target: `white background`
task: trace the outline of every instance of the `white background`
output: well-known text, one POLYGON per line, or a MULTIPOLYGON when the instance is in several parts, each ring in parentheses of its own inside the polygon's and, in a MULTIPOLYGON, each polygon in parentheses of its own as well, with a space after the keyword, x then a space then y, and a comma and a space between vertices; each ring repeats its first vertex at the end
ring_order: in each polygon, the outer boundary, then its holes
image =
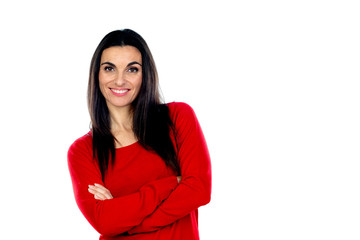
POLYGON ((241 240, 286 239, 360 239, 359 145, 360 141, 360 73, 360 9, 356 1, 278 1, 221 1, 4 1, 0 3, 0 71, 1 142, 0 239, 98 239, 98 235, 85 220, 75 204, 66 159, 67 150, 71 143, 89 130, 89 119, 86 104, 86 91, 90 59, 97 45, 104 35, 115 29, 131 28, 143 36, 152 50, 159 72, 162 91, 166 101, 183 101, 191 105, 197 114, 209 146, 213 169, 213 193, 211 203, 199 209, 200 239, 237 239, 241 240))

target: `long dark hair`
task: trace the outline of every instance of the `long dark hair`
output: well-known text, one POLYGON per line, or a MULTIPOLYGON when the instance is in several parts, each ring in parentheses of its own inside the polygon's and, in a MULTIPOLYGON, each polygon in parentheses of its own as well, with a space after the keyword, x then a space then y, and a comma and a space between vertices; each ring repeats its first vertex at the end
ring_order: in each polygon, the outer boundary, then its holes
POLYGON ((151 151, 155 151, 165 162, 166 164, 179 174, 180 172, 179 165, 177 161, 175 147, 172 140, 171 135, 176 136, 173 124, 169 116, 169 111, 167 105, 161 103, 158 87, 158 77, 156 67, 151 53, 144 39, 138 34, 132 30, 128 29, 112 31, 104 37, 94 52, 91 62, 88 86, 88 93, 87 97, 88 103, 88 107, 91 119, 91 128, 93 140, 93 156, 98 162, 102 176, 104 179, 110 160, 114 162, 115 156, 115 139, 111 132, 110 120, 110 116, 106 101, 99 88, 99 73, 101 56, 103 51, 108 48, 114 46, 132 46, 138 49, 141 54, 142 58, 143 77, 141 87, 137 97, 131 104, 131 108, 133 115, 133 131, 139 142, 143 147, 151 151))

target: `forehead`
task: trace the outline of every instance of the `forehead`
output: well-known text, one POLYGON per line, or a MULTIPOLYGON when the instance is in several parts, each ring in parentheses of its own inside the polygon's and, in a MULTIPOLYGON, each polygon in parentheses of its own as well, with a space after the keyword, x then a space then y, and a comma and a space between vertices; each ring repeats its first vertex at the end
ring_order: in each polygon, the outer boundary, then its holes
POLYGON ((136 48, 132 46, 114 46, 103 50, 101 57, 101 62, 106 62, 108 61, 116 64, 117 63, 126 63, 134 61, 141 63, 142 59, 140 51, 136 48))

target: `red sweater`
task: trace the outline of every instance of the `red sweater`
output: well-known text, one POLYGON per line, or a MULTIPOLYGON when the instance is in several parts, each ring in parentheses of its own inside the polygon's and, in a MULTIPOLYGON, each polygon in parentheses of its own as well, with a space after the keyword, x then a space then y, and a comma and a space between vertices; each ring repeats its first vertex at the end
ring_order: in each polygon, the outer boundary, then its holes
POLYGON ((206 143, 201 129, 195 114, 191 107, 186 103, 168 103, 170 116, 175 126, 178 135, 176 139, 178 146, 177 153, 182 179, 178 184, 175 172, 165 165, 165 163, 156 153, 146 150, 138 143, 116 149, 114 165, 110 165, 103 183, 98 164, 93 160, 92 143, 91 132, 78 139, 70 146, 68 153, 68 164, 73 186, 76 202, 82 213, 93 227, 101 234, 100 239, 122 239, 135 240, 139 239, 174 240, 194 240, 199 239, 198 224, 198 207, 206 204, 210 201, 211 189, 211 172, 210 159, 206 143), (95 200, 93 194, 88 192, 88 186, 97 183, 109 189, 114 198, 109 200, 95 200))

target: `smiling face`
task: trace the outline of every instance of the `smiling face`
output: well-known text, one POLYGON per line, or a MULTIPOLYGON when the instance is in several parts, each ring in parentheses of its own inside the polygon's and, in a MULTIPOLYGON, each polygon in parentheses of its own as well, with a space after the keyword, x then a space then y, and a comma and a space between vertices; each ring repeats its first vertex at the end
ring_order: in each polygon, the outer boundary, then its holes
POLYGON ((99 85, 101 92, 106 100, 109 109, 128 107, 129 108, 131 103, 135 100, 140 90, 142 79, 142 58, 141 54, 137 48, 130 46, 114 46, 103 50, 101 57, 99 75, 99 85))

